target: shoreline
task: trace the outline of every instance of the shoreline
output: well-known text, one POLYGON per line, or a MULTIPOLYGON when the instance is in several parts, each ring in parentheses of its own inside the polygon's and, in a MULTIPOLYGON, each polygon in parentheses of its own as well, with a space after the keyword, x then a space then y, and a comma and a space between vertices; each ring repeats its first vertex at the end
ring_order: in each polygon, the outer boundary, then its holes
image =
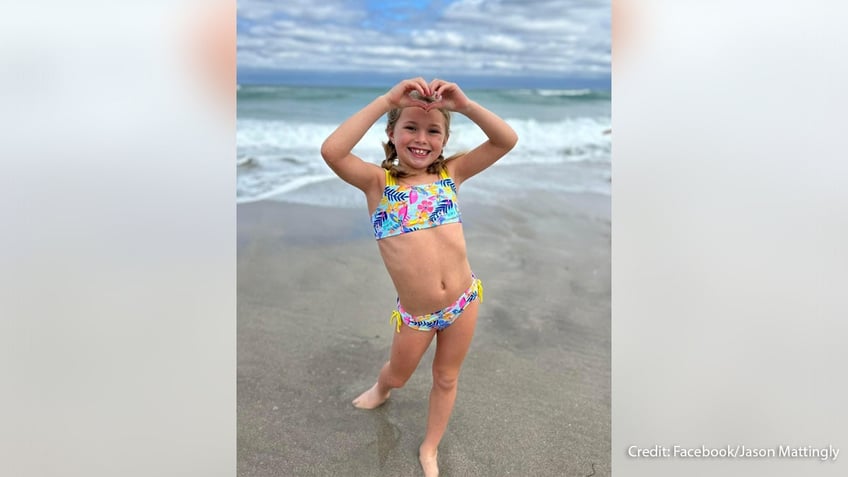
MULTIPOLYGON (((472 203, 486 206, 508 202, 515 197, 525 197, 538 194, 561 194, 569 202, 585 197, 600 196, 599 200, 581 201, 585 206, 591 203, 606 204, 607 213, 600 210, 595 212, 609 218, 609 205, 611 194, 609 159, 590 163, 576 162, 517 164, 503 163, 489 169, 461 185, 460 194, 463 207, 472 203)), ((274 191, 268 191, 253 198, 237 198, 237 206, 266 201, 320 206, 325 207, 362 209, 366 207, 364 197, 360 191, 342 181, 327 168, 319 174, 301 178, 280 186, 274 191)))

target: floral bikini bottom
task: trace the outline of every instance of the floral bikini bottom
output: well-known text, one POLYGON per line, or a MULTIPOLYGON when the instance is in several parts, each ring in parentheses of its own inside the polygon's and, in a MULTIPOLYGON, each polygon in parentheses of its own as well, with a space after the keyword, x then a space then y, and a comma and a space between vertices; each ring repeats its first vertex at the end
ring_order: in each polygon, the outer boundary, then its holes
POLYGON ((397 305, 397 309, 393 311, 390 319, 390 323, 395 322, 396 326, 396 332, 400 332, 401 321, 405 324, 414 329, 422 331, 428 331, 434 329, 438 331, 443 330, 449 326, 461 315, 464 310, 470 303, 479 298, 481 303, 483 299, 483 291, 482 282, 472 272, 472 282, 468 289, 452 304, 441 310, 420 316, 415 317, 406 312, 403 308, 398 298, 397 305))

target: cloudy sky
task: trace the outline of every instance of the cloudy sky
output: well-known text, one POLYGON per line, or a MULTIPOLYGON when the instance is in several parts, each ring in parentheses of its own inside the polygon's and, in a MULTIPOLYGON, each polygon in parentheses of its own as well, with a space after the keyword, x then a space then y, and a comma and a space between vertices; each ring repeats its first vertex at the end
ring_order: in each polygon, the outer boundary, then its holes
POLYGON ((240 83, 323 84, 385 85, 409 76, 440 77, 480 87, 608 87, 610 75, 610 0, 385 0, 238 0, 238 79, 240 83))

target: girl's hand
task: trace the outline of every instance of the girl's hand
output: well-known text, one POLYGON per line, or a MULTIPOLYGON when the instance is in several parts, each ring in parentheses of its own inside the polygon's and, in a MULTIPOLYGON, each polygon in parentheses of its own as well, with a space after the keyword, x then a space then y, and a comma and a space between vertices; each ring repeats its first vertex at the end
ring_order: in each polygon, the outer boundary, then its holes
POLYGON ((429 85, 429 89, 432 93, 432 96, 436 98, 435 101, 426 105, 426 109, 439 108, 444 108, 452 111, 461 112, 469 106, 471 102, 457 84, 438 79, 434 79, 429 85))
POLYGON ((423 78, 419 78, 409 79, 401 81, 390 90, 384 96, 392 108, 402 108, 410 106, 416 106, 428 109, 430 103, 424 100, 423 98, 432 96, 432 92, 430 87, 423 78), (412 93, 417 91, 417 96, 412 93))

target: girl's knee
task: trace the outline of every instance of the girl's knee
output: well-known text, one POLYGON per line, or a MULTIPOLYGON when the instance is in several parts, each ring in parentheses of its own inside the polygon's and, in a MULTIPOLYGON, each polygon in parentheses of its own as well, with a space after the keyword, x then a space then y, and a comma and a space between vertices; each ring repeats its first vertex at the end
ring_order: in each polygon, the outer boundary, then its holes
POLYGON ((442 390, 449 391, 454 390, 457 386, 459 373, 457 371, 449 370, 442 370, 434 367, 433 372, 433 386, 442 390))

